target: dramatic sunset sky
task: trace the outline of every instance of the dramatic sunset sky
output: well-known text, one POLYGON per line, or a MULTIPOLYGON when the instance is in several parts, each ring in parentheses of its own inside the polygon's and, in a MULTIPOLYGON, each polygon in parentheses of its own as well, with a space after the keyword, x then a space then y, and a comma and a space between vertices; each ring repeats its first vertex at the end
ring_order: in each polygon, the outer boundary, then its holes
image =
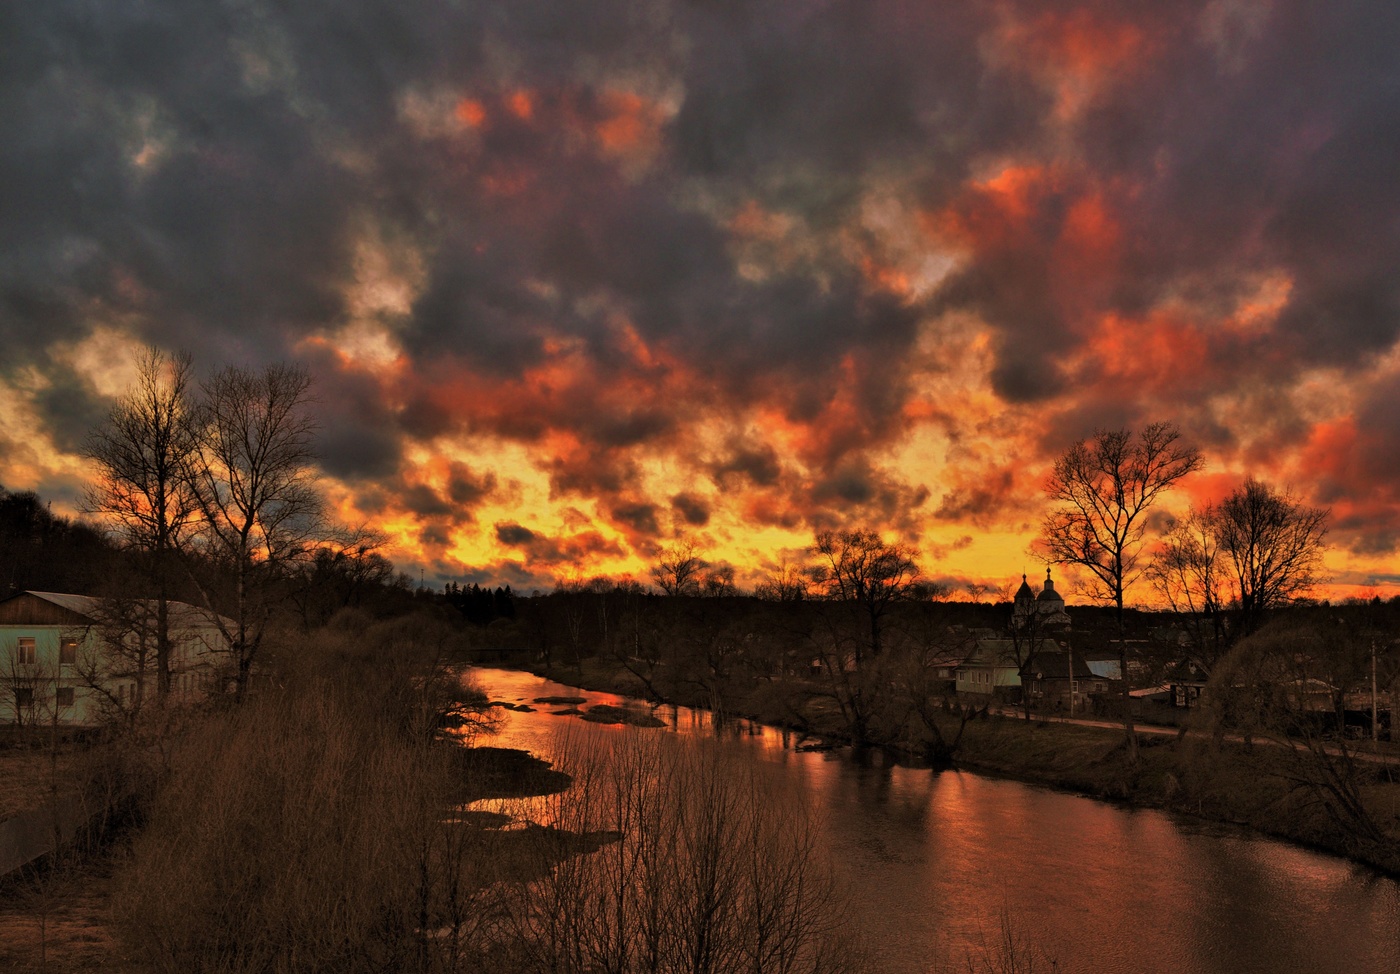
POLYGON ((202 374, 229 363, 303 362, 314 375, 323 473, 338 516, 388 531, 397 566, 434 584, 450 579, 550 588, 560 578, 644 573, 659 547, 689 536, 746 584, 828 527, 869 527, 917 545, 931 578, 1002 586, 1042 567, 1026 551, 1046 506, 1040 489, 1055 453, 1097 428, 1172 420, 1209 461, 1171 500, 1179 508, 1224 494, 1249 472, 1332 511, 1331 595, 1400 592, 1400 3, 1303 0, 1114 2, 871 0, 355 0, 110 2, 47 0, 0 6, 0 485, 35 491, 72 513, 85 475, 81 441, 131 379, 131 352, 144 343, 191 352, 202 374))

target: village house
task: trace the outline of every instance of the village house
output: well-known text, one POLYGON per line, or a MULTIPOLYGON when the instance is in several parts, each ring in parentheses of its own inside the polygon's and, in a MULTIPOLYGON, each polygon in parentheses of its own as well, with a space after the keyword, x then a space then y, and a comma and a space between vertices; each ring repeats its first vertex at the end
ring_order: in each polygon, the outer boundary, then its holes
POLYGON ((973 637, 969 651, 956 670, 956 690, 959 698, 968 698, 975 706, 990 702, 1012 702, 1019 699, 1020 678, 1015 642, 1009 638, 986 636, 973 637))
MULTIPOLYGON (((78 595, 25 591, 0 602, 0 723, 92 726, 137 709, 156 694, 155 600, 103 599, 78 595)), ((227 656, 227 645, 215 615, 183 602, 169 602, 171 701, 184 704, 204 697, 216 684, 216 673, 227 656)))
POLYGON ((1038 652, 1029 658, 1019 672, 1021 684, 1033 708, 1038 710, 1069 711, 1082 714, 1090 711, 1094 696, 1106 693, 1111 681, 1095 675, 1087 661, 1077 654, 1056 649, 1038 652))

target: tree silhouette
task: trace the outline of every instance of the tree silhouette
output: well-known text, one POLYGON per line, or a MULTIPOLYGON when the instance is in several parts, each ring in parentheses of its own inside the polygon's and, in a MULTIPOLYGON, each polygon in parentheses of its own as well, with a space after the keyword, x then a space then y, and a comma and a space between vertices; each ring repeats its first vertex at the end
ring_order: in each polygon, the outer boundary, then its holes
POLYGON ((105 423, 90 435, 84 451, 97 467, 97 477, 87 488, 84 499, 87 510, 112 519, 127 548, 149 567, 157 599, 154 632, 158 702, 164 703, 170 691, 169 603, 175 583, 176 559, 202 514, 191 479, 200 447, 193 424, 189 396, 192 371, 190 355, 183 353, 168 358, 156 347, 148 347, 137 359, 137 383, 113 406, 105 423))
POLYGON ((1131 712, 1123 614, 1125 592, 1139 575, 1139 559, 1145 539, 1146 513, 1164 493, 1203 463, 1199 451, 1182 443, 1176 425, 1162 422, 1147 425, 1137 435, 1127 429, 1097 431, 1091 439, 1078 441, 1057 458, 1053 472, 1044 489, 1056 506, 1043 520, 1040 543, 1054 561, 1087 568, 1091 581, 1089 596, 1115 605, 1123 683, 1124 726, 1130 762, 1136 764, 1137 748, 1131 712))

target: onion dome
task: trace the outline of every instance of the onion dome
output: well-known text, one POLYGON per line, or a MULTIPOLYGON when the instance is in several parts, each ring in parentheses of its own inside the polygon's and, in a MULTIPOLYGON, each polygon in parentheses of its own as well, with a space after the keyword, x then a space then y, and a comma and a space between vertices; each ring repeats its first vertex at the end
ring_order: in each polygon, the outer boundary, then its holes
POLYGON ((1047 573, 1044 587, 1036 601, 1045 602, 1056 602, 1063 603, 1063 598, 1055 590, 1049 567, 1047 573))

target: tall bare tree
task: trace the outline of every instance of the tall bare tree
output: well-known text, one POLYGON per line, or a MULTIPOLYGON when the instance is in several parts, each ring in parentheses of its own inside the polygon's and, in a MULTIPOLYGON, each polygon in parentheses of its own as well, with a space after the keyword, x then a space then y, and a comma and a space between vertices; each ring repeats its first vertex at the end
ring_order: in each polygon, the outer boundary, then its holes
POLYGON ((1123 689, 1124 726, 1130 761, 1136 763, 1137 747, 1131 711, 1123 615, 1125 593, 1139 575, 1139 560, 1145 539, 1146 513, 1177 481, 1202 466, 1200 451, 1182 443, 1178 427, 1165 421, 1147 425, 1136 435, 1128 429, 1098 430, 1091 439, 1076 442, 1056 460, 1054 471, 1044 489, 1057 507, 1044 517, 1040 542, 1054 561, 1086 568, 1092 581, 1089 596, 1115 605, 1116 610, 1123 689))
POLYGON ((875 531, 856 531, 842 532, 824 531, 817 534, 813 550, 820 560, 813 577, 829 599, 847 603, 858 609, 865 621, 867 639, 862 642, 871 657, 879 656, 883 647, 884 624, 890 606, 897 602, 907 601, 923 592, 915 586, 921 571, 916 561, 917 554, 910 546, 900 543, 887 543, 875 531))
POLYGON ((1315 584, 1322 565, 1329 511, 1306 505, 1251 477, 1219 503, 1195 511, 1169 533, 1150 570, 1158 590, 1187 618, 1197 644, 1198 663, 1208 671, 1233 644, 1259 630, 1272 610, 1303 595, 1315 584))
POLYGON ((1222 501, 1213 514, 1212 521, 1221 553, 1228 559, 1238 616, 1237 629, 1242 635, 1256 631, 1269 611, 1309 590, 1317 580, 1324 550, 1329 510, 1307 506, 1251 477, 1222 501))
MULTIPOLYGON (((310 378, 303 368, 276 363, 259 372, 236 367, 223 368, 206 383, 197 415, 201 449, 194 479, 204 521, 202 537, 208 556, 229 575, 234 589, 227 599, 230 619, 220 619, 233 661, 236 694, 241 700, 272 609, 270 590, 291 562, 307 553, 322 524, 321 499, 312 476, 314 420, 308 415, 310 378)), ((205 598, 212 609, 217 600, 206 588, 205 598)))
POLYGON ((885 542, 877 531, 818 532, 812 551, 818 560, 812 579, 834 611, 823 612, 828 638, 817 645, 831 696, 841 711, 854 739, 863 743, 871 739, 871 721, 882 685, 889 683, 881 677, 881 656, 887 647, 889 614, 893 604, 921 597, 926 591, 916 584, 921 571, 916 561, 917 553, 907 544, 885 542))
POLYGON ((154 630, 157 699, 163 703, 170 691, 169 601, 175 588, 176 560, 202 513, 190 479, 200 449, 189 400, 192 377, 191 357, 185 352, 170 356, 151 346, 137 357, 137 382, 112 408, 105 423, 90 435, 84 451, 97 468, 97 477, 85 491, 86 510, 109 517, 116 525, 125 546, 149 568, 156 599, 154 630))

